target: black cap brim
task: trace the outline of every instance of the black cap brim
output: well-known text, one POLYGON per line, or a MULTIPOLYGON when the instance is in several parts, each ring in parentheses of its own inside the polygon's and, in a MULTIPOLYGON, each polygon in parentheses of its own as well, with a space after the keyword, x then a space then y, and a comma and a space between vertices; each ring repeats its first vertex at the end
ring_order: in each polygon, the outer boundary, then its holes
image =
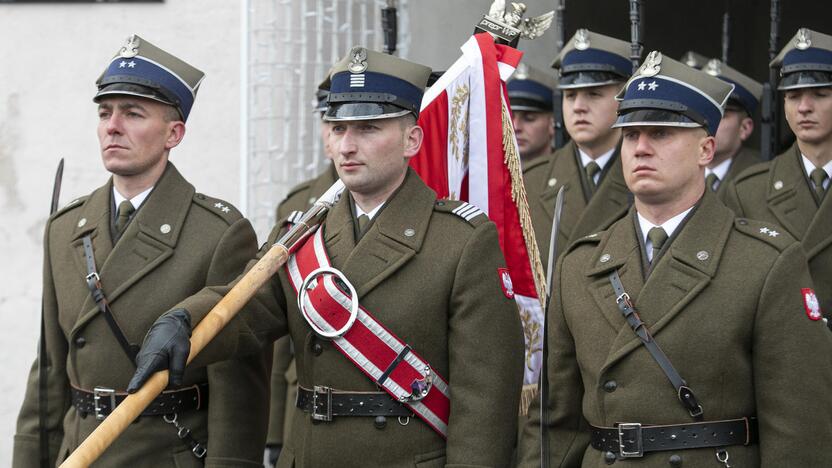
POLYGON ((101 87, 93 98, 94 102, 99 103, 104 97, 111 96, 133 96, 150 99, 174 107, 183 121, 185 120, 180 108, 166 97, 152 88, 136 84, 128 83, 113 83, 101 87))
POLYGON ((812 70, 803 70, 786 74, 781 79, 778 86, 778 90, 786 90, 803 88, 832 86, 832 73, 826 71, 812 70))
POLYGON ((323 116, 323 120, 328 121, 342 121, 369 120, 393 118, 413 113, 395 105, 383 103, 367 102, 347 102, 345 103, 330 103, 323 116))
POLYGON ((636 109, 619 115, 612 128, 628 127, 633 126, 666 126, 688 128, 694 128, 699 127, 708 129, 686 116, 675 112, 658 109, 636 109))
POLYGON ((577 72, 565 73, 560 76, 558 84, 558 89, 570 89, 592 87, 626 82, 626 78, 614 73, 603 71, 579 71, 577 72))
POLYGON ((553 112, 551 103, 545 103, 538 100, 518 97, 509 96, 510 106, 513 111, 542 112, 553 112))

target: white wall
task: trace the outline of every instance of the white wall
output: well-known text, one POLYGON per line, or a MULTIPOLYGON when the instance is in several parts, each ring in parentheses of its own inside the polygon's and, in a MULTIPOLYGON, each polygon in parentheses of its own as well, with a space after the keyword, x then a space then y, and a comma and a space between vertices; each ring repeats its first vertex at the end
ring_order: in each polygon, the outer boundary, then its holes
POLYGON ((188 122, 185 141, 171 153, 172 160, 197 189, 239 205, 239 128, 241 1, 226 0, 167 0, 163 3, 131 4, 0 4, 0 286, 0 406, 0 466, 10 466, 14 426, 30 364, 36 355, 41 284, 41 235, 48 212, 55 167, 60 157, 66 158, 61 205, 102 185, 108 177, 101 165, 95 133, 97 109, 91 100, 95 90, 94 82, 128 35, 135 33, 203 70, 206 75, 188 122))

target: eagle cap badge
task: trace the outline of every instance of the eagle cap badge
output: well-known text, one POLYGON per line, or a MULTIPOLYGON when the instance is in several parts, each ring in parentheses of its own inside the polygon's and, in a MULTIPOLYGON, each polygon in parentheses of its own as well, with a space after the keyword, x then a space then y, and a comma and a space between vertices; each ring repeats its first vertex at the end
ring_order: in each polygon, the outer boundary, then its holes
POLYGON ((367 57, 368 55, 366 49, 362 47, 354 47, 350 52, 351 60, 348 66, 348 70, 352 73, 357 74, 362 73, 367 70, 368 66, 367 57))
POLYGON ((524 80, 528 78, 528 66, 524 63, 519 63, 515 71, 513 78, 519 80, 524 80))
POLYGON ((795 40, 795 47, 800 50, 805 50, 809 48, 812 43, 811 38, 811 34, 809 30, 805 28, 802 28, 798 30, 795 40))
POLYGON ((138 50, 140 46, 141 42, 140 38, 134 34, 128 37, 126 41, 124 46, 120 50, 119 55, 123 58, 130 58, 134 57, 138 54, 138 50))
POLYGON ((722 72, 721 62, 717 59, 711 59, 707 64, 704 71, 710 75, 715 77, 719 76, 722 72))
POLYGON ((585 50, 590 47, 590 43, 588 30, 582 28, 577 31, 574 41, 574 45, 575 49, 580 50, 585 50))
POLYGON ((661 66, 662 54, 657 51, 651 51, 638 71, 639 76, 647 77, 651 77, 656 75, 661 71, 661 66))

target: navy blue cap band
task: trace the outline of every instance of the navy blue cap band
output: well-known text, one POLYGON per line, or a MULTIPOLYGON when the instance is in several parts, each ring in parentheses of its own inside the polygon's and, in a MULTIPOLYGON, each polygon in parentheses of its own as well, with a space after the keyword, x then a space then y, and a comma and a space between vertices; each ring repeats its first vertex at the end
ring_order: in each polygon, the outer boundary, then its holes
POLYGON ((790 50, 783 58, 781 72, 784 74, 792 72, 807 70, 815 70, 828 71, 832 70, 832 51, 824 49, 810 47, 804 50, 796 49, 790 50))
POLYGON ((607 71, 617 73, 626 79, 631 75, 633 65, 629 59, 601 49, 588 48, 584 50, 573 50, 569 52, 563 57, 560 67, 561 75, 569 73, 581 71, 607 71))
POLYGON ((543 84, 533 80, 527 80, 515 79, 508 82, 507 86, 508 94, 510 99, 516 97, 527 99, 533 99, 539 101, 545 108, 551 108, 553 104, 553 96, 554 90, 543 84))
POLYGON ((168 70, 139 56, 130 58, 116 57, 110 64, 99 82, 99 89, 114 83, 134 83, 159 90, 164 96, 174 98, 172 104, 178 107, 186 121, 194 101, 194 93, 179 78, 168 70))
POLYGON ((387 94, 395 96, 398 104, 409 110, 414 109, 418 113, 423 95, 423 90, 406 81, 387 74, 365 71, 364 73, 358 74, 343 72, 335 74, 331 79, 330 96, 345 93, 387 94))
POLYGON ((619 114, 632 110, 653 108, 672 111, 689 117, 694 121, 705 127, 710 135, 715 135, 721 119, 722 113, 720 105, 694 89, 677 81, 661 75, 651 77, 645 77, 633 80, 628 85, 619 108, 619 114))
POLYGON ((739 83, 724 76, 719 76, 719 78, 734 85, 734 89, 732 92, 730 97, 740 103, 751 116, 754 113, 759 103, 758 99, 748 90, 739 83))

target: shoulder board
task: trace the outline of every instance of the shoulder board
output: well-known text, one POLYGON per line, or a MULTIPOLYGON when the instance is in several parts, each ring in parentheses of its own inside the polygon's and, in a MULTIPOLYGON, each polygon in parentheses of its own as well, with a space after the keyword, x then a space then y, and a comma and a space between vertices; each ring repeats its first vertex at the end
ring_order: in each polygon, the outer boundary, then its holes
POLYGON ((301 191, 309 188, 316 179, 314 178, 309 180, 304 181, 293 187, 288 191, 284 198, 284 200, 288 199, 296 194, 301 191))
POLYGON ((734 225, 736 230, 748 236, 759 240, 771 245, 779 251, 783 251, 797 240, 789 234, 786 230, 775 224, 763 222, 745 218, 736 218, 734 225))
POLYGON ((566 252, 570 252, 574 250, 579 246, 586 244, 599 244, 605 231, 602 231, 594 233, 590 234, 577 239, 569 244, 566 252))
POLYGON ((89 194, 85 196, 79 197, 71 201, 64 206, 57 210, 50 218, 54 219, 70 211, 75 208, 83 205, 85 201, 89 198, 89 194))
POLYGON ((739 182, 757 175, 765 173, 770 169, 771 161, 767 161, 758 163, 757 163, 747 168, 739 173, 735 178, 735 183, 739 182))
POLYGON ((549 155, 540 156, 528 162, 523 165, 523 172, 526 172, 542 166, 546 166, 554 157, 554 154, 547 154, 549 155))
POLYGON ((211 197, 200 193, 196 193, 193 198, 194 203, 213 213, 225 221, 230 225, 242 218, 242 215, 234 206, 223 200, 211 197))
POLYGON ((451 213, 466 221, 473 226, 477 226, 489 220, 484 211, 473 205, 466 202, 455 200, 442 199, 435 202, 435 211, 451 213))

